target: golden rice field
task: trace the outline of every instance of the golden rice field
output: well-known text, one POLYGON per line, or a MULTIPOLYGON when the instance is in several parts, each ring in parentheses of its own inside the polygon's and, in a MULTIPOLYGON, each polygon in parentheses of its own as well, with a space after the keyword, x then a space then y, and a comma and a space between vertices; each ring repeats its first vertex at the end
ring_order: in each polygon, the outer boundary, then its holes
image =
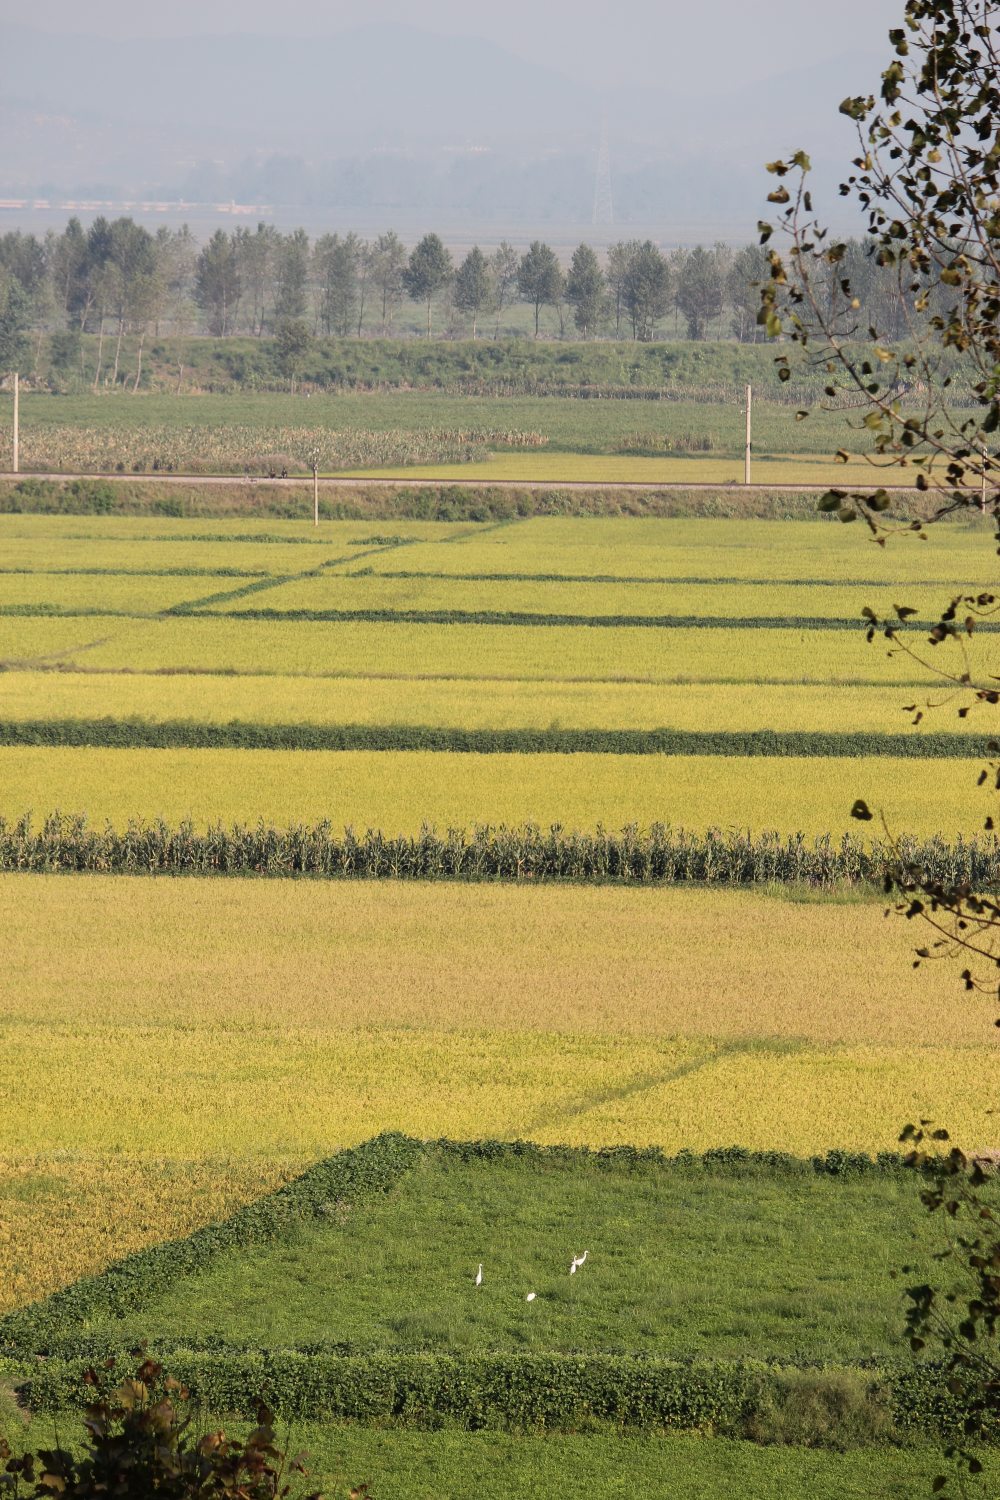
MULTIPOLYGON (((771 684, 765 692, 755 683, 667 683, 536 680, 489 680, 478 684, 467 678, 228 676, 101 671, 54 672, 23 670, 4 674, 0 687, 4 718, 11 720, 93 718, 136 718, 151 722, 190 718, 202 723, 313 724, 433 725, 460 728, 656 729, 665 726, 687 730, 799 730, 922 734, 903 702, 914 703, 914 694, 853 685, 771 684)), ((964 720, 953 713, 939 714, 932 727, 957 734, 994 733, 994 712, 984 704, 964 720)), ((915 696, 922 708, 935 700, 934 692, 925 690, 915 696)))
MULTIPOLYGON (((10 665, 58 665, 144 671, 429 677, 490 682, 496 679, 617 682, 863 683, 905 690, 914 683, 932 685, 932 672, 904 659, 891 659, 882 641, 866 646, 861 631, 811 629, 689 628, 420 624, 377 621, 320 622, 170 617, 138 621, 100 615, 84 618, 0 617, 0 661, 10 665)), ((993 636, 974 646, 985 670, 1000 665, 993 658, 993 636)), ((957 649, 946 644, 948 665, 960 663, 957 649)))
POLYGON ((745 1041, 780 1036, 819 1046, 889 1044, 918 1048, 929 1036, 946 1047, 976 1046, 993 1018, 988 1000, 967 996, 947 964, 928 965, 915 980, 909 967, 914 930, 902 920, 885 921, 880 899, 785 899, 775 892, 564 886, 308 882, 0 875, 5 961, 0 989, 9 1026, 169 1025, 248 1037, 289 1027, 316 1033, 364 1028, 613 1036, 619 1038, 745 1041), (38 948, 38 928, 61 934, 61 943, 38 948))
POLYGON ((0 582, 14 569, 45 574, 80 568, 146 573, 185 569, 207 574, 221 568, 243 570, 259 575, 293 574, 335 559, 358 557, 353 566, 362 566, 370 560, 356 555, 370 550, 369 537, 385 533, 412 542, 429 541, 439 548, 448 538, 481 533, 483 529, 466 523, 323 521, 316 527, 274 519, 228 521, 191 519, 166 521, 152 517, 7 515, 3 519, 3 549, 0 558, 0 582))
POLYGON ((0 1313, 40 1297, 106 1265, 122 1255, 216 1221, 291 1176, 300 1164, 253 1157, 191 1160, 135 1154, 110 1154, 102 1147, 90 1155, 77 1149, 39 1155, 6 1154, 0 1158, 0 1313))
MULTIPOLYGON (((617 583, 481 580, 422 575, 414 577, 362 576, 327 570, 321 574, 299 577, 240 598, 224 598, 205 606, 216 613, 259 609, 279 611, 367 610, 488 612, 500 616, 525 612, 555 616, 720 618, 734 621, 828 619, 861 622, 859 596, 880 615, 893 614, 894 594, 876 586, 840 585, 617 583)), ((935 620, 952 597, 939 586, 906 586, 904 604, 917 610, 921 619, 935 620)), ((37 598, 42 592, 68 604, 91 591, 94 580, 37 578, 31 580, 37 598)), ((191 601, 212 594, 211 581, 199 579, 196 584, 188 583, 186 597, 191 601)), ((969 592, 973 585, 960 581, 955 591, 969 592)), ((6 580, 0 579, 0 601, 5 597, 6 580)), ((175 586, 181 580, 161 580, 175 586)), ((214 587, 227 588, 225 579, 214 587)))
POLYGON ((10 819, 31 808, 37 814, 87 812, 92 821, 122 824, 129 818, 191 819, 200 826, 215 821, 332 822, 337 828, 380 829, 389 834, 418 833, 425 823, 442 832, 481 823, 512 826, 526 821, 578 830, 658 822, 694 829, 714 827, 816 834, 860 833, 849 810, 859 796, 885 816, 893 833, 954 836, 980 833, 987 808, 974 793, 979 766, 975 760, 813 757, 753 758, 697 755, 523 754, 414 751, 318 751, 218 749, 110 749, 61 747, 0 747, 0 813, 10 819))
MULTIPOLYGON (((377 572, 405 569, 433 573, 508 573, 581 577, 631 577, 825 582, 866 581, 949 582, 965 576, 980 577, 992 556, 990 527, 977 519, 934 531, 932 544, 902 533, 885 550, 876 546, 864 530, 826 521, 726 521, 695 519, 560 516, 534 518, 498 525, 465 528, 462 538, 442 532, 443 541, 429 539, 367 558, 363 565, 377 572)), ((409 536, 405 522, 398 533, 409 536)))
POLYGON ((876 903, 789 902, 770 894, 596 889, 387 886, 9 876, 0 879, 5 945, 2 1038, 6 1067, 0 1118, 9 1170, 0 1198, 0 1261, 8 1304, 103 1261, 112 1251, 184 1229, 334 1148, 391 1127, 422 1135, 496 1135, 593 1144, 656 1143, 670 1150, 732 1143, 794 1151, 891 1148, 902 1122, 934 1111, 966 1144, 996 1146, 996 1120, 985 1111, 1000 1079, 1000 1059, 982 1046, 988 1007, 963 995, 943 966, 912 980, 905 961, 909 930, 885 922, 876 903), (38 952, 39 928, 63 938, 38 952))
POLYGON ((304 522, 254 518, 220 519, 4 514, 2 567, 42 569, 88 566, 145 570, 162 567, 247 567, 275 573, 297 572, 322 560, 374 547, 375 536, 398 538, 408 545, 388 547, 350 566, 390 572, 402 569, 436 573, 524 573, 534 576, 684 578, 816 582, 870 581, 949 582, 964 577, 980 578, 991 564, 990 526, 977 518, 933 529, 928 542, 900 534, 883 550, 872 543, 864 529, 826 521, 753 521, 619 516, 537 517, 501 523, 427 522, 406 519, 304 522))
MULTIPOLYGON (((385 466, 335 469, 331 473, 358 478, 394 477, 446 481, 485 481, 622 484, 659 483, 727 485, 744 483, 743 458, 710 455, 693 457, 679 456, 649 457, 630 455, 580 454, 532 448, 526 452, 493 452, 470 461, 394 464, 391 458, 385 466)), ((752 482, 764 485, 787 485, 904 483, 907 476, 897 468, 883 474, 860 456, 852 456, 846 465, 820 454, 814 456, 780 455, 755 459, 752 469, 752 482)))
POLYGON ((161 1025, 121 1028, 109 1022, 100 1028, 0 1027, 13 1082, 1 1113, 12 1154, 31 1156, 56 1151, 156 1154, 198 1159, 209 1148, 218 1156, 314 1159, 388 1129, 423 1137, 531 1139, 545 1143, 660 1145, 672 1151, 732 1144, 804 1154, 836 1147, 854 1150, 893 1150, 903 1123, 927 1116, 947 1120, 953 1138, 978 1151, 1000 1146, 990 1102, 1000 1084, 1000 1058, 968 1049, 880 1046, 808 1047, 773 1038, 753 1044, 652 1042, 542 1033, 365 1030, 318 1034, 290 1027, 240 1038, 161 1025), (42 1108, 35 1103, 42 1080, 52 1092, 42 1108), (120 1088, 128 1078, 127 1108, 120 1088))
POLYGON ((238 587, 245 580, 216 575, 207 575, 196 579, 142 575, 132 576, 66 575, 6 573, 0 575, 0 611, 29 606, 52 609, 53 613, 77 610, 113 614, 117 612, 138 616, 155 614, 197 597, 238 587))

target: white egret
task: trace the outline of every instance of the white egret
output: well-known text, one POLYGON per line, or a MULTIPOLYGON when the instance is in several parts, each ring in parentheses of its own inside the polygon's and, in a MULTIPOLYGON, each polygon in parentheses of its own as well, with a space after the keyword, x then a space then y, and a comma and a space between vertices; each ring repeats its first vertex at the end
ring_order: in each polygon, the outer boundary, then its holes
POLYGON ((481 1286, 483 1282, 483 1264, 479 1262, 477 1274, 475 1278, 475 1285, 477 1288, 481 1286))
POLYGON ((569 1274, 572 1275, 576 1274, 577 1270, 583 1266, 589 1256, 589 1251, 585 1250, 581 1256, 574 1257, 571 1265, 569 1274))
POLYGON ((529 1303, 536 1299, 537 1294, 535 1292, 531 1292, 527 1295, 525 1300, 529 1303))

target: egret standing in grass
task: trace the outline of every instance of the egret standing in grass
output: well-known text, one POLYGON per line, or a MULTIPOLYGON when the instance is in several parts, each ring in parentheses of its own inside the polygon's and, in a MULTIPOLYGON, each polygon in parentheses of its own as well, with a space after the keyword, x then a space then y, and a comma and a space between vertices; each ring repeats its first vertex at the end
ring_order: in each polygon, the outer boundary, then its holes
POLYGON ((529 1303, 536 1299, 538 1293, 531 1292, 527 1295, 525 1300, 529 1303))
POLYGON ((589 1251, 585 1250, 581 1256, 573 1258, 570 1268, 569 1274, 572 1275, 576 1274, 577 1270, 581 1268, 588 1258, 589 1251))
POLYGON ((483 1280, 483 1264, 479 1263, 477 1272, 474 1283, 477 1288, 482 1286, 483 1280))

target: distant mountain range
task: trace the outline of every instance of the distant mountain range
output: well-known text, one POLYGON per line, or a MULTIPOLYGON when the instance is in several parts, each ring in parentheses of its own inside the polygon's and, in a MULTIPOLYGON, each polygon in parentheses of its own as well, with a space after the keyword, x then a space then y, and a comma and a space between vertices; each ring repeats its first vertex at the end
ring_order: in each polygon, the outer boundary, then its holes
POLYGON ((85 196, 230 197, 290 205, 410 212, 433 209, 454 217, 589 220, 602 115, 608 119, 617 220, 669 224, 674 217, 753 229, 767 187, 761 162, 801 143, 811 150, 822 180, 847 163, 852 138, 836 111, 842 95, 876 88, 879 60, 861 51, 807 64, 755 86, 714 92, 701 58, 665 58, 663 89, 615 90, 604 96, 549 66, 530 63, 489 42, 469 37, 444 37, 405 25, 370 25, 318 40, 243 35, 148 41, 48 34, 0 20, 0 196, 60 192, 85 196))

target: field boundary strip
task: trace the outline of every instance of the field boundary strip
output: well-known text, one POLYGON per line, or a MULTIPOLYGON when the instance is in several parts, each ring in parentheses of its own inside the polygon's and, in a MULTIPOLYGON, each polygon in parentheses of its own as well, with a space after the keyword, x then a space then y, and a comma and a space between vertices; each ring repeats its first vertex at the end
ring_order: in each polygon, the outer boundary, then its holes
POLYGON ((939 759, 985 759, 989 754, 990 738, 969 733, 873 733, 862 731, 689 730, 666 728, 650 729, 463 728, 431 725, 321 724, 122 719, 0 719, 0 746, 71 746, 117 749, 164 749, 173 748, 322 751, 421 751, 482 755, 591 754, 625 756, 712 756, 734 758, 863 758, 877 756, 916 760, 939 759))
MULTIPOLYGON (((903 579, 857 578, 835 579, 725 576, 711 577, 685 575, 669 576, 495 572, 456 573, 426 570, 377 570, 366 568, 344 575, 351 578, 413 580, 426 579, 445 582, 515 582, 569 584, 679 586, 791 587, 828 588, 915 588, 940 587, 955 590, 955 579, 903 579)), ((221 575, 224 569, 206 570, 221 575)), ((29 569, 0 571, 34 571, 29 569)))
POLYGON ((533 825, 449 829, 443 836, 427 823, 417 836, 391 836, 370 828, 360 837, 349 827, 338 834, 330 822, 280 827, 266 824, 196 827, 190 820, 176 825, 131 820, 123 828, 90 826, 85 814, 52 813, 36 826, 29 814, 9 822, 0 815, 0 873, 165 875, 175 877, 377 880, 648 885, 799 886, 827 890, 846 885, 883 890, 887 873, 902 861, 947 884, 966 883, 979 890, 1000 890, 1000 841, 994 833, 948 843, 939 838, 862 841, 849 835, 812 837, 713 829, 701 833, 662 825, 582 832, 533 825))
POLYGON ((167 578, 226 577, 256 579, 274 576, 262 569, 240 569, 221 565, 216 567, 140 568, 79 567, 59 568, 0 567, 0 576, 63 577, 92 576, 106 577, 167 578))
MULTIPOLYGON (((540 684, 621 687, 673 687, 677 686, 740 687, 802 687, 812 689, 887 689, 884 678, 845 678, 829 679, 794 677, 695 677, 688 674, 670 677, 616 676, 534 676, 494 673, 364 671, 354 668, 309 671, 283 668, 186 665, 137 667, 64 663, 61 659, 77 649, 90 649, 86 645, 32 658, 0 658, 0 672, 47 672, 66 676, 185 677, 217 677, 223 679, 285 679, 294 681, 417 682, 450 682, 523 684, 537 688, 540 684)), ((931 679, 892 678, 891 688, 927 693, 933 686, 931 679)))
MULTIPOLYGON (((320 489, 354 489, 358 487, 396 489, 408 485, 432 489, 457 484, 467 490, 561 490, 585 492, 613 490, 643 492, 721 492, 730 497, 775 493, 822 495, 829 491, 830 483, 785 483, 767 480, 746 485, 737 479, 673 481, 669 480, 561 479, 553 475, 544 478, 450 475, 436 476, 406 470, 443 467, 459 469, 465 465, 444 463, 391 466, 395 471, 383 475, 364 468, 317 476, 320 489)), ((181 485, 231 486, 256 489, 309 489, 313 481, 308 473, 284 478, 255 475, 249 482, 242 472, 212 473, 81 471, 25 470, 18 473, 8 470, 0 471, 0 481, 74 483, 96 480, 122 484, 149 482, 170 487, 181 485)), ((916 485, 888 484, 876 478, 871 481, 872 492, 877 488, 896 494, 924 497, 925 493, 916 485)), ((612 459, 630 455, 592 455, 612 459)), ((969 495, 977 493, 977 486, 967 486, 969 495)), ((736 466, 740 460, 735 457, 727 461, 736 466)))
MULTIPOLYGON (((862 618, 795 616, 776 616, 592 615, 546 612, 439 609, 295 609, 211 610, 201 606, 259 591, 252 587, 164 609, 161 616, 208 617, 285 622, 320 623, 362 622, 417 625, 483 625, 501 627, 551 627, 674 629, 737 629, 825 631, 833 630, 858 631, 868 628, 862 618)), ((97 610, 19 606, 0 607, 0 615, 73 615, 96 614, 97 610)), ((913 619, 906 623, 911 631, 929 630, 936 621, 913 619)), ((1000 625, 986 620, 978 625, 978 633, 991 633, 1000 630, 1000 625)), ((284 577, 276 582, 293 582, 312 574, 284 577)))
MULTIPOLYGON (((582 1353, 493 1351, 460 1354, 389 1348, 291 1346, 247 1348, 223 1343, 202 1351, 177 1342, 157 1343, 154 1350, 204 1409, 228 1412, 252 1421, 259 1413, 261 1398, 283 1419, 323 1418, 388 1428, 524 1431, 579 1432, 585 1422, 611 1428, 614 1432, 672 1430, 762 1441, 756 1421, 779 1408, 790 1377, 805 1375, 818 1397, 826 1386, 835 1409, 846 1373, 882 1406, 896 1442, 904 1435, 959 1437, 970 1408, 953 1387, 944 1361, 837 1363, 820 1367, 806 1361, 729 1361, 595 1351, 582 1353)), ((90 1358, 66 1357, 2 1362, 0 1370, 31 1411, 57 1414, 93 1403, 93 1387, 85 1379, 88 1370, 111 1359, 128 1368, 128 1340, 90 1339, 90 1358)), ((831 1442, 828 1416, 819 1442, 831 1442)))
MULTIPOLYGON (((337 575, 349 579, 452 582, 510 582, 589 585, 725 587, 842 589, 847 588, 955 588, 955 579, 891 579, 871 578, 823 579, 720 576, 713 578, 689 575, 636 575, 497 572, 462 573, 427 570, 376 570, 369 567, 337 575)), ((266 570, 219 565, 209 566, 120 568, 101 566, 50 567, 0 566, 0 576, 74 577, 82 576, 154 578, 223 577, 255 579, 276 576, 266 570)), ((342 558, 321 561, 301 574, 279 575, 288 580, 298 577, 322 576, 345 564, 342 558)), ((439 545, 471 539, 464 536, 437 540, 431 544, 424 538, 388 543, 384 551, 394 550, 403 545, 439 545)), ((160 540, 173 539, 147 539, 146 545, 155 545, 160 540)))
MULTIPOLYGON (((537 1114, 522 1127, 530 1135, 536 1131, 557 1129, 564 1122, 573 1120, 605 1105, 627 1100, 709 1069, 729 1057, 743 1053, 768 1050, 766 1040, 758 1039, 748 1040, 734 1039, 720 1042, 688 1059, 665 1070, 645 1073, 614 1087, 595 1090, 561 1106, 553 1113, 537 1114)), ((793 1050, 783 1044, 782 1051, 793 1050)))

